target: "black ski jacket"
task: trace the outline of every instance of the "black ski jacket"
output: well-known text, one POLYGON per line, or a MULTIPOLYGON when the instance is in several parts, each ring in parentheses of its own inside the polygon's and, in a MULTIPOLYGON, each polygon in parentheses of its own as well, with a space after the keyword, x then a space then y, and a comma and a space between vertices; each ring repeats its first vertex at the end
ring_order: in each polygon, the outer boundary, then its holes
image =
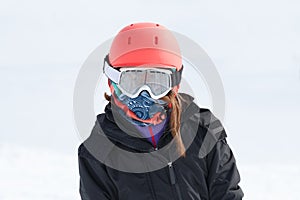
MULTIPOLYGON (((116 125, 111 108, 112 104, 110 103, 106 106, 104 114, 98 115, 95 125, 90 136, 79 146, 78 153, 80 180, 80 195, 83 200, 183 200, 239 200, 243 198, 243 193, 239 185, 240 178, 235 159, 232 152, 225 139, 226 134, 220 122, 208 109, 200 108, 195 104, 190 96, 182 95, 184 97, 181 126, 181 135, 187 134, 183 139, 184 144, 188 143, 186 138, 192 138, 191 142, 186 151, 186 157, 181 157, 175 160, 167 161, 165 166, 159 169, 153 171, 136 173, 121 171, 105 164, 109 159, 112 164, 114 159, 119 159, 119 155, 112 153, 116 147, 132 152, 141 153, 153 152, 157 150, 147 139, 135 137, 126 133, 116 125), (103 142, 107 137, 113 146, 103 142), (191 129, 197 121, 197 127, 196 131, 191 129), (196 132, 194 136, 190 136, 192 132, 196 132)), ((165 147, 173 138, 171 132, 167 129, 163 134, 157 144, 158 149, 165 147)))

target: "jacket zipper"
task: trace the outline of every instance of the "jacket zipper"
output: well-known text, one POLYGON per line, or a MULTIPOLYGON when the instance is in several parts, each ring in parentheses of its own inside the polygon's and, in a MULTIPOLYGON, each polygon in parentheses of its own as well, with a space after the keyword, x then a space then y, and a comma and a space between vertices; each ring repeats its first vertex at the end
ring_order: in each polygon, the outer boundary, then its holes
POLYGON ((179 186, 178 185, 177 183, 176 185, 176 177, 173 164, 171 163, 173 162, 169 162, 168 164, 169 168, 170 181, 172 186, 174 186, 179 200, 182 200, 182 198, 179 186))

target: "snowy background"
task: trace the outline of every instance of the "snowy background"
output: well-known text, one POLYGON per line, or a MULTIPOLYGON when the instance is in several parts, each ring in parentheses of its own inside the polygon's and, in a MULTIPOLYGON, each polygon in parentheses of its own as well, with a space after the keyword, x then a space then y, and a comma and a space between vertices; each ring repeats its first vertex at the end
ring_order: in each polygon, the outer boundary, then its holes
POLYGON ((77 150, 80 140, 74 127, 72 105, 72 98, 75 81, 80 68, 86 58, 97 46, 114 35, 124 26, 134 22, 145 21, 157 22, 192 39, 204 48, 215 64, 223 81, 226 97, 226 117, 223 123, 227 131, 229 143, 235 153, 242 179, 241 185, 245 193, 245 200, 300 200, 300 144, 300 132, 298 127, 300 120, 300 2, 295 0, 209 1, 156 1, 99 1, 67 0, 63 1, 15 0, 6 1, 0 0, 0 88, 1 94, 0 113, 0 200, 80 199, 78 191, 79 179, 77 164, 77 150))

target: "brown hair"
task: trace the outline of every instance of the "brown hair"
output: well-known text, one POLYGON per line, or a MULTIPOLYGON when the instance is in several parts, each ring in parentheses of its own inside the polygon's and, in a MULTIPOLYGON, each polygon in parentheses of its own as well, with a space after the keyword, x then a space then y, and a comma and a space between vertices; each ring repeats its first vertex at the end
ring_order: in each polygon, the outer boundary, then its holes
POLYGON ((171 103, 172 109, 170 119, 170 127, 173 138, 175 138, 175 140, 177 144, 177 150, 179 154, 185 156, 185 148, 182 139, 180 131, 180 129, 181 123, 180 125, 181 117, 181 111, 182 113, 180 99, 178 98, 180 94, 176 94, 172 89, 167 95, 161 98, 163 100, 169 103, 171 103))
MULTIPOLYGON (((179 97, 179 94, 176 94, 172 89, 167 95, 161 98, 161 100, 163 100, 167 102, 169 104, 171 104, 172 109, 170 119, 170 128, 173 138, 175 138, 175 142, 177 143, 177 150, 180 156, 185 156, 185 147, 183 143, 180 131, 181 111, 181 105, 179 97)), ((104 93, 104 96, 107 101, 111 101, 111 96, 106 93, 104 93)))

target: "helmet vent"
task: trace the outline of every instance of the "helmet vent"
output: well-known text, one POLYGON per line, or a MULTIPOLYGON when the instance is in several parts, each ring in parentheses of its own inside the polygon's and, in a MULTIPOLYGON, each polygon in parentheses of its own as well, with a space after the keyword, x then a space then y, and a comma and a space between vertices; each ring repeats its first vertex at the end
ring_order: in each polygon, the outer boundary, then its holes
POLYGON ((155 35, 154 40, 155 45, 158 45, 158 37, 156 36, 155 35))
POLYGON ((131 37, 128 37, 128 45, 132 44, 131 43, 131 37))

